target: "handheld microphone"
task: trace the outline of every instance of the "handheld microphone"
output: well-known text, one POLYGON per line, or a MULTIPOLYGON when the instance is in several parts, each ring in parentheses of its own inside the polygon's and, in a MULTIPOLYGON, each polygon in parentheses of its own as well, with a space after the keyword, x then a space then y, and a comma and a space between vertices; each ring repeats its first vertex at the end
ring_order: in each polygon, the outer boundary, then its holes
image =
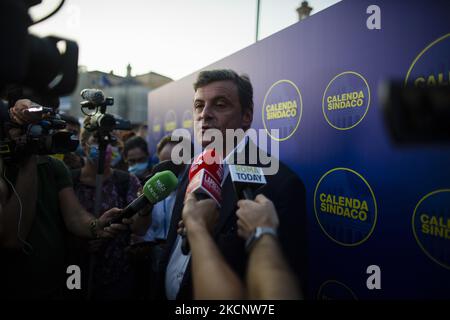
POLYGON ((177 177, 170 171, 166 170, 166 171, 157 172, 146 182, 143 188, 143 194, 134 200, 127 206, 123 210, 120 215, 111 220, 110 224, 115 223, 119 223, 124 218, 129 218, 144 208, 146 205, 151 204, 153 205, 169 196, 172 191, 176 189, 178 182, 177 177))
MULTIPOLYGON (((217 206, 219 207, 222 200, 221 193, 221 182, 223 178, 223 166, 216 158, 213 162, 211 157, 215 157, 214 150, 205 150, 201 155, 196 158, 191 166, 189 173, 189 183, 186 190, 186 195, 189 193, 194 193, 199 200, 211 198, 215 201, 217 206)), ((185 255, 189 254, 190 249, 187 237, 183 234, 181 249, 183 254, 185 255)))
POLYGON ((223 177, 223 168, 221 160, 214 149, 206 149, 196 157, 194 159, 190 168, 189 175, 189 180, 191 180, 201 169, 208 168, 209 173, 217 180, 215 181, 221 182, 223 177))
POLYGON ((263 172, 262 168, 258 167, 239 165, 229 165, 229 169, 232 182, 236 193, 239 199, 254 200, 254 193, 257 189, 261 187, 267 183, 263 172))
POLYGON ((153 166, 151 170, 149 175, 145 177, 144 181, 147 181, 157 173, 163 171, 167 171, 165 170, 171 171, 174 175, 178 177, 183 169, 185 168, 185 164, 176 164, 170 160, 166 160, 160 162, 153 166))
POLYGON ((83 89, 81 92, 81 97, 89 102, 94 105, 99 105, 106 101, 104 100, 106 99, 104 94, 101 90, 97 89, 83 89))
POLYGON ((198 200, 199 199, 203 199, 210 198, 214 200, 219 208, 222 200, 221 193, 221 184, 214 178, 214 174, 211 173, 207 168, 203 168, 194 175, 190 180, 186 190, 186 195, 190 193, 195 193, 198 200))

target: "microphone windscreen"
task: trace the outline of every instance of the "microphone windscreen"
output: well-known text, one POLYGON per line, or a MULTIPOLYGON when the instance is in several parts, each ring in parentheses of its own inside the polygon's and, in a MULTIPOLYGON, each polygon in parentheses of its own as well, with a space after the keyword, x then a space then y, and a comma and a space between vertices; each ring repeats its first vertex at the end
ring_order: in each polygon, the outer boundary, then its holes
POLYGON ((143 193, 150 203, 154 204, 162 200, 168 196, 172 191, 176 189, 178 182, 178 180, 174 173, 168 170, 156 173, 145 183, 143 189, 143 193))

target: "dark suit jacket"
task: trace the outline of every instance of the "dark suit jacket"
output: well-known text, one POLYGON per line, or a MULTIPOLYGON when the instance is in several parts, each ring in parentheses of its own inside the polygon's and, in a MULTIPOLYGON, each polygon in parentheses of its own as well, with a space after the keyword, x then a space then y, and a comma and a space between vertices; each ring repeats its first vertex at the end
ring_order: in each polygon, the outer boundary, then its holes
MULTIPOLYGON (((306 213, 305 188, 302 182, 293 171, 280 162, 278 174, 266 176, 267 183, 254 194, 262 193, 274 203, 279 217, 280 225, 278 230, 279 238, 284 254, 293 270, 297 275, 301 286, 305 291, 306 267, 306 213)), ((245 250, 245 241, 237 235, 237 218, 236 213, 238 199, 233 186, 229 173, 222 187, 222 204, 218 221, 214 231, 214 237, 218 246, 226 261, 239 276, 244 279, 246 269, 247 257, 245 250)), ((183 207, 183 202, 188 182, 189 166, 185 171, 179 186, 172 215, 170 228, 167 239, 167 249, 161 261, 160 269, 161 273, 158 278, 158 299, 165 299, 165 273, 177 235, 176 231, 183 207)), ((193 298, 192 281, 189 263, 178 294, 177 299, 187 300, 193 298)), ((263 167, 258 159, 256 166, 263 167)), ((248 153, 248 144, 244 150, 248 153)))

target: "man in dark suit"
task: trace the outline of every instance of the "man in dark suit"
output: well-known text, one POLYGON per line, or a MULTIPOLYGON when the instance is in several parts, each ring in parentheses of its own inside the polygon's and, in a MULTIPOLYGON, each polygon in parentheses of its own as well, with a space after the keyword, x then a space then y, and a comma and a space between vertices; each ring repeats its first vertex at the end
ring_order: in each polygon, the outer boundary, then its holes
MULTIPOLYGON (((239 75, 231 70, 213 70, 201 72, 194 86, 195 93, 193 109, 194 127, 195 138, 206 148, 212 141, 205 139, 205 132, 210 129, 218 129, 226 140, 226 129, 237 129, 249 130, 253 119, 253 89, 248 77, 239 75)), ((284 253, 291 267, 300 279, 303 290, 306 276, 306 217, 305 188, 300 179, 286 166, 280 163, 278 173, 266 176, 267 183, 255 193, 261 193, 273 201, 279 215, 280 225, 278 232, 279 239, 284 253)), ((192 299, 192 285, 190 267, 190 255, 183 255, 181 251, 181 238, 177 233, 178 224, 181 218, 184 197, 189 180, 187 167, 178 189, 167 241, 167 251, 161 262, 160 289, 160 298, 177 299, 192 299)), ((233 187, 225 158, 224 169, 225 173, 222 182, 222 201, 219 218, 214 230, 214 237, 218 247, 229 265, 240 277, 244 278, 247 256, 245 250, 245 243, 237 234, 236 204, 238 199, 233 187)), ((249 160, 251 150, 261 150, 252 147, 250 139, 244 138, 232 152, 236 154, 245 154, 244 159, 249 160)), ((246 164, 263 167, 259 157, 256 164, 246 164)))

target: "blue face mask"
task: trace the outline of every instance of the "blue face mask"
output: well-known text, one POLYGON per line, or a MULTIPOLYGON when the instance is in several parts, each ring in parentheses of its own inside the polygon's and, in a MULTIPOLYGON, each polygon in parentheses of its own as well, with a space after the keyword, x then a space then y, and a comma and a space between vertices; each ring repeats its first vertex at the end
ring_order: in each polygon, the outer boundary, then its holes
POLYGON ((92 163, 96 163, 99 157, 99 149, 98 145, 91 145, 89 148, 88 154, 87 156, 88 160, 92 162, 92 163))
POLYGON ((81 143, 79 143, 76 150, 75 151, 76 154, 82 157, 84 156, 83 146, 82 148, 81 143))
POLYGON ((147 168, 147 162, 143 162, 141 163, 137 163, 129 167, 128 170, 131 173, 139 177, 140 177, 143 175, 147 168))

